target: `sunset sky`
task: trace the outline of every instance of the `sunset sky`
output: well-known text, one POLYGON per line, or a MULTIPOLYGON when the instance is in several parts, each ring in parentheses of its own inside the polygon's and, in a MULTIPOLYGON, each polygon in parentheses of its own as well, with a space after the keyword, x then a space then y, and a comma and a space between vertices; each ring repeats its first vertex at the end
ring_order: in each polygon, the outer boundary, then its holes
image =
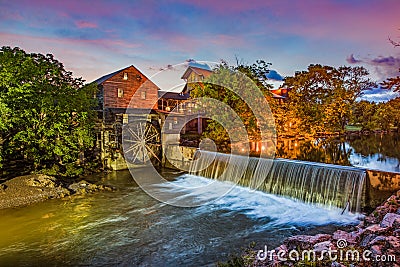
MULTIPOLYGON (((313 1, 309 0, 293 1, 289 0, 271 1, 266 0, 244 1, 215 0, 191 1, 147 1, 90 1, 22 0, 8 1, 0 0, 0 33, 1 45, 18 46, 29 52, 52 53, 76 76, 82 76, 86 81, 91 81, 103 75, 133 64, 149 77, 160 69, 192 59, 199 61, 218 61, 223 59, 234 65, 236 57, 247 63, 251 63, 260 58, 272 63, 272 68, 283 76, 292 76, 296 70, 305 70, 310 63, 317 63, 335 66, 348 65, 363 65, 371 71, 371 78, 377 81, 399 74, 400 62, 400 47, 395 48, 388 42, 388 36, 400 42, 400 0, 394 0, 329 0, 313 1)), ((394 95, 377 89, 365 97, 375 99, 387 98, 394 95)))

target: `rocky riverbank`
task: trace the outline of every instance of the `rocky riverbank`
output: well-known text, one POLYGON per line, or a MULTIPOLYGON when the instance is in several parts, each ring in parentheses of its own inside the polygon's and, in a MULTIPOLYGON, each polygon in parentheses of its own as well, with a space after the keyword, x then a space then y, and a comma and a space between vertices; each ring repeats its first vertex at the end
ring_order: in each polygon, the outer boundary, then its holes
POLYGON ((254 251, 254 243, 240 255, 231 256, 228 262, 222 263, 218 263, 218 266, 257 266, 268 267, 291 266, 295 267, 300 266, 320 266, 343 267, 347 266, 356 267, 377 266, 400 267, 400 191, 390 197, 380 206, 362 220, 359 224, 349 231, 338 230, 332 234, 302 235, 293 236, 286 239, 280 246, 273 249, 267 248, 254 251))
POLYGON ((274 249, 274 252, 262 250, 249 252, 242 258, 246 260, 246 265, 255 266, 338 266, 400 266, 400 190, 394 195, 393 195, 360 222, 353 231, 348 231, 338 230, 332 234, 319 234, 314 236, 300 235, 291 237, 285 240, 282 245, 274 249))
POLYGON ((29 175, 17 177, 0 184, 0 209, 23 206, 49 199, 60 198, 80 194, 84 194, 104 190, 112 191, 112 187, 90 183, 84 180, 77 182, 70 183, 56 179, 55 177, 39 174, 36 175, 29 175))

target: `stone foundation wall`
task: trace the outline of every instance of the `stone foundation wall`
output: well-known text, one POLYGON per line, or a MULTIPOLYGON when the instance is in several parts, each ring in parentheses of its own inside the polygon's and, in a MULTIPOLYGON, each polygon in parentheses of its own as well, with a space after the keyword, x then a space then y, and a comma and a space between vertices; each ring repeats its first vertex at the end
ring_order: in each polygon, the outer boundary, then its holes
POLYGON ((163 146, 164 152, 164 153, 162 165, 163 167, 175 169, 180 170, 184 170, 188 171, 190 168, 191 163, 194 157, 195 151, 196 153, 197 148, 193 147, 180 146, 176 144, 171 144, 164 147, 163 146))
POLYGON ((382 171, 374 170, 367 170, 367 177, 365 191, 365 198, 364 205, 366 210, 371 210, 382 204, 384 200, 385 200, 395 192, 400 190, 400 173, 394 173, 382 171))

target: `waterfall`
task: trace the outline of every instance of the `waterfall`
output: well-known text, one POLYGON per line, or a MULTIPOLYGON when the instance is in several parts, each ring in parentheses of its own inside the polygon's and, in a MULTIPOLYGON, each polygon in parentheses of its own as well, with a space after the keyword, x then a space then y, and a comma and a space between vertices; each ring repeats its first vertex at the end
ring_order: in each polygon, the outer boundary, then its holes
POLYGON ((195 159, 191 167, 191 173, 197 175, 218 180, 231 182, 254 189, 260 190, 269 193, 291 197, 303 201, 307 203, 320 204, 331 207, 336 207, 355 212, 360 211, 360 206, 362 202, 362 196, 366 174, 365 169, 336 165, 293 160, 279 159, 270 159, 240 156, 240 155, 225 154, 198 150, 195 155, 195 159))

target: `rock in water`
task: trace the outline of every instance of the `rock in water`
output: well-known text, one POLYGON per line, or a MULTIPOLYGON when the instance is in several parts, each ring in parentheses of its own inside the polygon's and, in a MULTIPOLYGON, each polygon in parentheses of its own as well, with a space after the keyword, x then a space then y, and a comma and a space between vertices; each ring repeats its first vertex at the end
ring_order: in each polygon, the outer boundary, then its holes
POLYGON ((59 183, 55 177, 53 177, 45 175, 38 175, 36 176, 31 178, 27 180, 27 184, 28 186, 41 187, 55 188, 56 187, 60 184, 59 183))

